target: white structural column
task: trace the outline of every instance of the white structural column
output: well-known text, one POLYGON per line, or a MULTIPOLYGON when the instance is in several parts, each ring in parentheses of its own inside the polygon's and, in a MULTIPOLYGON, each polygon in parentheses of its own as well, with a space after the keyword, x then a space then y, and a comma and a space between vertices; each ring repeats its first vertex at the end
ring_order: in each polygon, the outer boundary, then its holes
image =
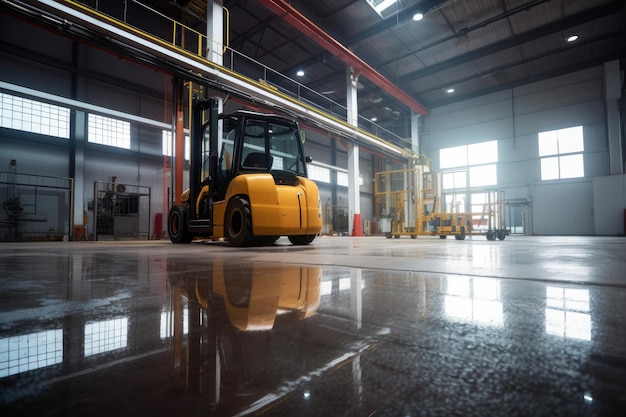
POLYGON ((207 58, 212 62, 223 66, 223 50, 224 46, 223 37, 224 32, 223 21, 223 0, 218 0, 210 1, 207 2, 207 58))
MULTIPOLYGON (((223 65, 224 41, 224 13, 223 0, 207 1, 207 59, 216 64, 223 65)), ((223 124, 221 120, 218 123, 218 149, 214 151, 219 152, 222 146, 222 134, 223 124)), ((220 96, 218 100, 218 113, 223 113, 223 100, 220 96)))
POLYGON ((609 150, 610 175, 619 175, 624 173, 624 162, 622 159, 622 142, 620 126, 620 116, 618 102, 621 96, 622 81, 620 74, 620 66, 619 59, 604 63, 604 75, 607 127, 609 150))
POLYGON ((421 147, 419 135, 419 122, 420 114, 416 113, 415 111, 411 110, 411 141, 412 149, 413 153, 417 154, 421 154, 421 147))
MULTIPOLYGON (((348 143, 347 155, 348 163, 348 183, 349 235, 362 235, 362 230, 360 213, 359 158, 359 146, 355 143, 348 143)), ((358 109, 357 94, 358 74, 350 67, 348 67, 347 74, 347 121, 350 125, 358 127, 358 109)))

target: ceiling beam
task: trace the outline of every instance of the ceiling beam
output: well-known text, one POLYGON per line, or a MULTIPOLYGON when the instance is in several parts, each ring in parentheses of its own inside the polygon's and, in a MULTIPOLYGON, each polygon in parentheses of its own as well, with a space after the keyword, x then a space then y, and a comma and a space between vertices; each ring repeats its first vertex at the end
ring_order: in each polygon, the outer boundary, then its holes
POLYGON ((321 46, 341 59, 347 64, 351 66, 357 73, 365 77, 386 91, 394 97, 417 113, 424 115, 428 114, 428 109, 386 78, 347 48, 338 42, 298 11, 283 0, 257 0, 263 5, 291 24, 321 46))

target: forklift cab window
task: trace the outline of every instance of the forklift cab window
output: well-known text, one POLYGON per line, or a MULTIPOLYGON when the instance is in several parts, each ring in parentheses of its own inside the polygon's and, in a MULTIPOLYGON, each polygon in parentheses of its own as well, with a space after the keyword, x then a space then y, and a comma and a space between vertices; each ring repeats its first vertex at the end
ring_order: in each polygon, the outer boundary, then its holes
POLYGON ((269 170, 269 166, 266 149, 266 129, 267 123, 263 121, 253 120, 247 120, 245 126, 242 156, 242 169, 247 170, 258 170, 267 171, 269 170))
POLYGON ((232 166, 233 151, 236 133, 237 121, 233 119, 223 119, 223 130, 222 145, 220 153, 220 170, 225 173, 231 172, 232 166))
POLYGON ((286 170, 294 172, 296 175, 305 176, 306 174, 300 138, 297 129, 293 126, 269 123, 270 152, 272 163, 271 170, 286 170))
POLYGON ((305 176, 306 172, 300 139, 296 126, 291 124, 284 125, 258 120, 250 120, 246 122, 244 143, 242 157, 242 169, 249 169, 267 171, 289 170, 298 175, 305 176))

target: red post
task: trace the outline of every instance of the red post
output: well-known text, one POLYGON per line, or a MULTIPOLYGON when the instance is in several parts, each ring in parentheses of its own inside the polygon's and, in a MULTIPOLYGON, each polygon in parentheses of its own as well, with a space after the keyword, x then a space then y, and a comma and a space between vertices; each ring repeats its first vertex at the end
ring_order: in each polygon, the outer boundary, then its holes
POLYGON ((361 218, 361 214, 354 214, 354 218, 353 231, 352 235, 355 236, 362 236, 363 234, 361 218))

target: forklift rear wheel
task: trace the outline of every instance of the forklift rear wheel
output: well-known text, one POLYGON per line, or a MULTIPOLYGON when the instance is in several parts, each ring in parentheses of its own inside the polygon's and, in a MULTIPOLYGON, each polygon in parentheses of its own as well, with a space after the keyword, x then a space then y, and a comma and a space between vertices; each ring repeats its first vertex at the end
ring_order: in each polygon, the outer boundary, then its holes
POLYGON ((170 210, 168 216, 168 232, 170 239, 173 243, 190 243, 194 236, 188 231, 187 224, 185 207, 181 206, 173 206, 170 210))
POLYGON ((229 202, 226 209, 225 220, 225 231, 226 237, 230 244, 236 246, 247 246, 253 244, 254 240, 252 234, 251 217, 249 205, 248 201, 240 197, 233 197, 229 202))
POLYGON ((455 235, 455 239, 458 240, 463 240, 465 239, 465 235, 455 235))
POLYGON ((315 238, 316 236, 317 235, 314 234, 310 235, 294 235, 288 236, 288 238, 293 245, 306 245, 310 244, 315 238))
POLYGON ((505 231, 502 230, 497 232, 497 238, 500 240, 504 240, 506 236, 506 235, 505 231))
POLYGON ((447 235, 439 235, 440 239, 446 239, 447 237, 447 235))

